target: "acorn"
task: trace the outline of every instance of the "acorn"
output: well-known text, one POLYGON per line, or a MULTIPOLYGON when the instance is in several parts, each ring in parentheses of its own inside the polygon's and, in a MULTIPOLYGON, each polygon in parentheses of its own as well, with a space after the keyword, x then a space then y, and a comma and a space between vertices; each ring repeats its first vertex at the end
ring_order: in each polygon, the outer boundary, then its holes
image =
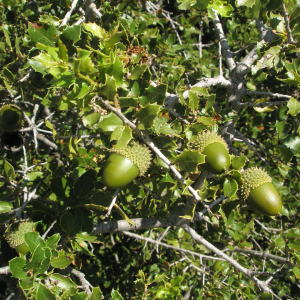
POLYGON ((4 236, 11 248, 13 248, 19 253, 25 255, 29 252, 29 248, 27 244, 25 242, 24 237, 25 233, 30 232, 32 232, 34 227, 34 222, 27 221, 27 222, 14 223, 9 227, 8 228, 5 233, 4 236))
POLYGON ((272 216, 277 215, 281 210, 282 206, 282 202, 279 194, 275 187, 272 183, 272 180, 268 173, 263 170, 256 167, 252 167, 242 172, 242 184, 239 191, 239 196, 242 200, 246 200, 252 209, 265 215, 272 216))
POLYGON ((24 123, 24 117, 22 111, 18 106, 12 104, 8 104, 3 106, 0 108, 0 130, 2 130, 8 132, 12 132, 21 129, 24 123))
POLYGON ((205 163, 201 164, 201 168, 214 174, 220 174, 226 170, 228 170, 230 165, 230 157, 228 152, 228 148, 227 144, 223 138, 215 132, 206 131, 199 134, 196 140, 190 143, 189 144, 189 149, 192 150, 199 151, 200 153, 205 155, 205 163))
POLYGON ((104 185, 110 188, 114 189, 121 188, 133 181, 136 177, 144 175, 150 165, 151 161, 151 152, 147 147, 136 142, 132 142, 130 146, 125 146, 120 148, 109 150, 113 152, 109 157, 104 167, 102 174, 102 178, 104 185))

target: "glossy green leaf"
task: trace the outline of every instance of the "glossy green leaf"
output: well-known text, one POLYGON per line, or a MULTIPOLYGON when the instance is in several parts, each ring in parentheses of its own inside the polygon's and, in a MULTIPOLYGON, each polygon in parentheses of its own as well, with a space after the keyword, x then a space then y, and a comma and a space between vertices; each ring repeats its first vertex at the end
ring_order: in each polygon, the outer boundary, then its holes
POLYGON ((159 110, 160 110, 160 106, 156 104, 149 104, 139 110, 136 114, 136 116, 140 123, 139 127, 140 129, 149 128, 152 126, 153 122, 156 117, 159 110))
POLYGON ((13 205, 9 202, 5 201, 1 201, 0 204, 0 213, 5 213, 11 211, 11 210, 13 207, 13 205))
POLYGON ((5 173, 8 179, 10 180, 14 180, 16 176, 14 171, 14 167, 7 161, 5 159, 4 163, 4 167, 5 173))
POLYGON ((230 198, 235 195, 238 189, 238 185, 236 181, 233 179, 225 179, 223 186, 224 194, 229 198, 230 198))
POLYGON ((45 242, 37 232, 29 232, 24 235, 24 237, 25 241, 29 248, 32 254, 39 245, 42 249, 43 248, 46 246, 45 242))
POLYGON ((120 293, 118 291, 113 289, 111 293, 111 297, 110 300, 124 300, 124 299, 120 293))
POLYGON ((55 294, 53 294, 51 290, 46 287, 46 286, 41 283, 39 283, 37 289, 36 296, 36 300, 46 300, 44 299, 51 300, 55 300, 56 298, 55 294))
POLYGON ((296 116, 300 111, 300 102, 296 100, 296 99, 292 97, 288 102, 287 105, 289 109, 288 113, 292 115, 292 116, 296 116))
POLYGON ((52 267, 57 268, 65 268, 72 263, 72 262, 75 258, 72 254, 70 255, 63 254, 65 253, 61 251, 60 253, 59 251, 59 256, 52 259, 51 260, 50 262, 52 267))
POLYGON ((94 183, 96 180, 96 175, 94 171, 95 170, 89 170, 86 172, 78 178, 74 185, 74 193, 75 197, 80 198, 87 196, 93 189, 94 187, 94 183))
POLYGON ((26 264, 26 260, 20 257, 16 257, 9 261, 9 268, 11 272, 13 277, 20 279, 25 279, 27 276, 27 274, 24 268, 26 264))
POLYGON ((56 273, 54 273, 51 275, 51 279, 55 281, 57 281, 57 286, 58 286, 62 289, 69 289, 73 287, 74 288, 76 288, 78 286, 69 278, 56 273))
POLYGON ((178 165, 178 168, 180 171, 195 172, 197 171, 197 168, 198 164, 202 164, 205 163, 205 156, 196 151, 187 150, 185 149, 181 154, 177 156, 173 162, 174 164, 178 165))
POLYGON ((102 118, 102 119, 98 124, 99 128, 103 130, 105 132, 112 132, 117 128, 123 128, 123 123, 120 118, 119 118, 114 114, 111 112, 102 118))
POLYGON ((244 167, 247 159, 246 158, 242 153, 240 156, 237 156, 233 158, 231 163, 233 168, 237 170, 238 170, 244 167))

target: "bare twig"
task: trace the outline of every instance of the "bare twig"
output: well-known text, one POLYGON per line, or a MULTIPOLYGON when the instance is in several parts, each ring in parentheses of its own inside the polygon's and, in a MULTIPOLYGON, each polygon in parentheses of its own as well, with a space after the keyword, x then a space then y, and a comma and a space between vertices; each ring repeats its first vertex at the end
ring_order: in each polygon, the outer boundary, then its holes
POLYGON ((59 28, 67 24, 67 23, 70 19, 71 15, 77 4, 78 0, 73 0, 70 10, 67 12, 64 18, 59 27, 59 28))

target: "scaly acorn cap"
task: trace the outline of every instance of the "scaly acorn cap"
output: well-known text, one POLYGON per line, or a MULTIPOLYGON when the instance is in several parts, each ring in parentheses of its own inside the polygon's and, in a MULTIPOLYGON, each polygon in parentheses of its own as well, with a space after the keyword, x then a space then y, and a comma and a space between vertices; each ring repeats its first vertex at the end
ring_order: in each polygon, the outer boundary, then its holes
POLYGON ((122 155, 127 158, 134 164, 138 167, 140 172, 138 176, 142 176, 145 174, 151 163, 151 153, 147 146, 141 145, 137 142, 134 141, 130 143, 130 146, 126 146, 114 149, 111 149, 108 151, 113 152, 122 155))
POLYGON ((25 242, 24 238, 24 234, 28 232, 33 232, 34 222, 28 221, 29 222, 25 222, 15 223, 8 227, 4 235, 6 239, 10 246, 10 247, 14 248, 24 243, 25 242))
POLYGON ((13 132, 18 130, 21 129, 24 123, 24 117, 21 109, 17 106, 13 104, 9 104, 2 106, 0 109, 0 130, 2 130, 8 132, 13 132))
POLYGON ((202 131, 194 141, 189 143, 189 149, 192 150, 199 151, 199 153, 202 153, 205 148, 210 144, 215 143, 220 143, 225 146, 228 152, 228 148, 227 144, 223 138, 215 132, 205 131, 203 133, 202 131))
POLYGON ((272 182, 272 178, 268 175, 268 173, 263 170, 256 167, 251 167, 243 172, 241 175, 242 177, 242 184, 239 190, 239 198, 243 200, 247 199, 251 191, 252 190, 261 185, 270 182, 272 182))

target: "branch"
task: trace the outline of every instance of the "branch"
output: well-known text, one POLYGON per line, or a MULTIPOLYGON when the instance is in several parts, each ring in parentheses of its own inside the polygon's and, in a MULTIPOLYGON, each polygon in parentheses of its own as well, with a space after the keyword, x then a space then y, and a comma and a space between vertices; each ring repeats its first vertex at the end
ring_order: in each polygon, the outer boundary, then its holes
POLYGON ((293 40, 292 32, 290 26, 289 17, 284 3, 282 3, 281 8, 282 8, 282 12, 284 17, 286 30, 287 31, 288 43, 294 43, 294 38, 293 40))
MULTIPOLYGON (((253 64, 258 58, 257 52, 257 48, 255 46, 242 60, 239 65, 239 70, 238 68, 237 72, 239 76, 243 76, 249 73, 253 64)), ((261 22, 257 20, 256 22, 258 30, 259 30, 260 34, 259 41, 263 40, 268 43, 278 38, 278 37, 270 28, 266 28, 262 21, 261 22)))
POLYGON ((216 257, 204 255, 199 253, 181 248, 177 247, 151 239, 151 238, 144 237, 140 235, 126 231, 121 232, 125 235, 129 236, 136 239, 143 240, 147 242, 149 242, 153 244, 162 246, 166 248, 173 249, 177 251, 178 251, 196 256, 200 258, 210 259, 215 260, 223 260, 221 259, 216 257))
POLYGON ((233 58, 233 55, 228 44, 226 37, 223 30, 222 25, 216 12, 212 9, 211 8, 211 12, 213 19, 213 23, 216 30, 217 35, 220 43, 221 43, 223 55, 225 59, 227 65, 230 71, 232 71, 236 66, 235 62, 233 58))
POLYGON ((234 250, 229 250, 232 252, 237 252, 249 254, 252 256, 258 256, 265 259, 270 259, 281 263, 286 264, 286 263, 291 264, 291 263, 288 259, 278 256, 270 254, 266 251, 267 252, 261 251, 253 250, 238 248, 240 247, 234 247, 234 250))
MULTIPOLYGON (((125 220, 102 222, 94 225, 91 235, 98 235, 104 233, 128 231, 137 230, 142 230, 156 228, 172 226, 179 226, 191 222, 190 219, 181 218, 179 214, 170 214, 169 217, 163 220, 155 217, 145 218, 139 218, 129 219, 136 225, 131 225, 125 220)), ((200 221, 204 219, 204 214, 215 205, 216 205, 225 199, 225 195, 216 200, 207 207, 203 209, 200 213, 195 211, 193 221, 200 221)))
POLYGON ((286 100, 284 101, 278 101, 268 102, 252 103, 249 102, 245 103, 240 103, 240 106, 243 107, 258 107, 262 108, 275 105, 282 105, 287 104, 288 101, 286 100))
POLYGON ((201 236, 196 233, 196 231, 186 224, 181 227, 188 232, 195 241, 199 242, 218 255, 234 266, 236 269, 243 273, 253 281, 254 281, 257 286, 264 291, 269 293, 273 295, 275 300, 282 300, 268 287, 267 283, 264 282, 258 279, 254 276, 253 272, 247 269, 242 266, 236 261, 227 255, 207 241, 201 236))
POLYGON ((10 275, 11 273, 10 269, 9 271, 9 266, 4 267, 0 268, 0 274, 6 275, 10 275))
POLYGON ((91 294, 91 292, 90 287, 94 287, 85 279, 85 274, 81 272, 71 268, 72 267, 67 267, 67 270, 72 274, 76 276, 79 280, 82 286, 82 287, 88 296, 92 295, 91 294))
POLYGON ((288 100, 293 96, 287 95, 276 93, 269 92, 255 91, 247 91, 246 90, 245 95, 259 95, 268 97, 277 98, 283 98, 288 100))
MULTIPOLYGON (((226 79, 222 76, 218 76, 214 78, 202 78, 201 81, 200 81, 191 87, 192 88, 196 87, 207 88, 215 86, 227 88, 231 87, 232 85, 231 81, 226 79)), ((187 90, 183 92, 183 96, 185 99, 187 98, 189 94, 189 90, 187 90)))

